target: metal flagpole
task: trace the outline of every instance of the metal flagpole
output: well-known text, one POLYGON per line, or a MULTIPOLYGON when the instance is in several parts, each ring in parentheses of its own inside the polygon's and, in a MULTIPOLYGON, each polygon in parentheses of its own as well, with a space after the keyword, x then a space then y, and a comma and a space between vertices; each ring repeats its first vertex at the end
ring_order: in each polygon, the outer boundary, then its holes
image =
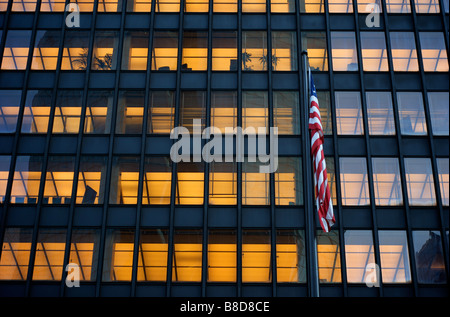
POLYGON ((305 201, 306 229, 306 244, 308 252, 307 260, 308 268, 309 296, 312 297, 319 297, 319 289, 318 266, 316 248, 314 216, 314 202, 315 198, 314 185, 314 181, 312 173, 311 148, 310 141, 309 121, 310 95, 309 86, 308 55, 307 51, 302 51, 302 59, 303 65, 302 69, 303 77, 303 100, 302 105, 304 115, 302 124, 303 130, 302 132, 305 139, 303 150, 304 156, 304 165, 305 180, 304 184, 305 192, 305 201))

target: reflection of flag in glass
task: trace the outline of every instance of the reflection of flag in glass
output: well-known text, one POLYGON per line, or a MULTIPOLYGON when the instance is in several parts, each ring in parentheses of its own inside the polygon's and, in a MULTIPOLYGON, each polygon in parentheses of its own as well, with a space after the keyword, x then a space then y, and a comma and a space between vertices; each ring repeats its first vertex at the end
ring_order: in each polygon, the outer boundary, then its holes
POLYGON ((329 187, 327 177, 326 166, 323 148, 324 137, 321 120, 318 100, 311 72, 309 72, 310 103, 309 120, 309 128, 311 132, 311 152, 313 163, 313 169, 315 186, 316 204, 321 225, 324 232, 329 232, 330 227, 335 223, 335 220, 329 187))

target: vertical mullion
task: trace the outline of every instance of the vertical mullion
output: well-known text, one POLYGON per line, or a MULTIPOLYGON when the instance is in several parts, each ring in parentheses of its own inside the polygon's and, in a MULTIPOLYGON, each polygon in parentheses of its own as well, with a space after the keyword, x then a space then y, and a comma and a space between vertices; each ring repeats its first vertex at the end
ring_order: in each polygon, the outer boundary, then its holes
MULTIPOLYGON (((237 297, 242 296, 242 163, 236 157, 237 173, 237 222, 237 254, 236 258, 237 262, 237 297)), ((242 127, 242 1, 238 1, 237 15, 238 19, 238 26, 237 43, 238 47, 237 87, 237 127, 242 127)), ((235 144, 237 148, 237 138, 235 144)))

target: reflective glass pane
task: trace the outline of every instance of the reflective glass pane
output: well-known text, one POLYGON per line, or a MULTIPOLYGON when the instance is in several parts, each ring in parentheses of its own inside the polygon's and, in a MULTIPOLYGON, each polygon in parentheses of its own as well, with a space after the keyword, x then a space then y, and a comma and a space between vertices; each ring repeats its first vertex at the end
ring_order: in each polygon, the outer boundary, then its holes
POLYGON ((15 169, 14 174, 10 201, 13 203, 19 203, 36 204, 38 198, 42 168, 42 157, 38 156, 18 156, 16 159, 15 169))
POLYGON ((367 117, 369 130, 369 135, 396 135, 394 116, 393 112, 392 97, 391 93, 386 91, 387 92, 366 92, 367 117))
POLYGON ((105 250, 103 259, 102 278, 103 281, 131 281, 132 274, 133 256, 135 234, 133 229, 107 229, 106 234, 105 250))
POLYGON ((50 156, 48 159, 44 192, 43 202, 50 204, 69 204, 72 196, 72 188, 74 176, 74 163, 75 159, 74 157, 58 156, 50 156))
POLYGON ((144 91, 120 91, 119 96, 118 107, 116 121, 116 127, 115 132, 121 134, 141 134, 142 130, 144 110, 144 101, 145 95, 144 91))
POLYGON ((48 90, 28 90, 27 92, 21 130, 22 133, 47 133, 48 127, 51 108, 52 95, 52 91, 48 90))
POLYGON ((274 126, 278 128, 278 134, 296 135, 300 134, 300 126, 299 103, 299 96, 298 92, 292 91, 273 91, 273 98, 274 126))
POLYGON ((401 230, 378 230, 380 249, 381 271, 383 283, 411 283, 411 273, 409 261, 409 256, 406 232, 401 230))
POLYGON ((318 265, 319 283, 342 283, 341 270, 340 250, 339 241, 339 236, 338 232, 333 230, 325 234, 322 230, 316 230, 317 251, 318 265))
POLYGON ((405 158, 405 169, 409 204, 415 206, 436 205, 434 182, 432 171, 431 162, 429 158, 405 158))
POLYGON ((369 277, 368 275, 372 270, 366 265, 375 263, 373 240, 371 230, 346 230, 344 234, 345 244, 345 255, 346 263, 347 283, 364 283, 369 277))
POLYGON ((386 44, 384 32, 360 32, 361 40, 361 52, 363 63, 363 71, 389 71, 387 56, 386 44))
POLYGON ((0 204, 4 203, 4 201, 6 190, 9 174, 9 173, 11 158, 8 154, 8 156, 4 155, 0 155, 0 204))
POLYGON ((328 9, 330 13, 353 13, 353 4, 352 0, 329 0, 328 3, 328 9))
POLYGON ((417 279, 420 284, 444 284, 447 280, 445 269, 445 264, 442 243, 442 234, 438 231, 425 230, 421 231, 413 231, 412 234, 414 246, 414 259, 415 257, 417 279))
POLYGON ((449 66, 443 33, 441 32, 420 32, 419 34, 422 56, 424 71, 437 72, 446 72, 449 70, 449 66))
POLYGON ((237 125, 237 91, 212 91, 211 96, 211 102, 210 125, 219 129, 224 134, 227 127, 235 129, 237 125))
POLYGON ((148 119, 147 132, 151 134, 169 134, 174 126, 175 98, 175 91, 153 91, 150 97, 150 101, 148 119))
POLYGON ((267 70, 267 32, 263 31, 242 31, 242 70, 247 71, 262 71, 267 70))
POLYGON ((425 115, 423 101, 423 97, 421 92, 398 92, 397 97, 399 116, 401 132, 404 135, 427 135, 427 128, 425 115))
POLYGON ((177 32, 161 31, 155 31, 153 39, 152 58, 151 66, 152 70, 169 71, 177 70, 178 43, 178 36, 177 32))
POLYGON ((410 13, 411 11, 410 1, 408 0, 386 0, 386 9, 388 13, 410 13))
POLYGON ((437 168, 439 177, 439 182, 440 190, 442 205, 447 206, 449 206, 449 158, 437 158, 436 160, 437 164, 437 168))
POLYGON ((394 71, 419 71, 418 63, 417 54, 414 36, 414 32, 390 32, 391 52, 392 56, 392 60, 394 71))
POLYGON ((202 277, 202 230, 176 230, 174 234, 174 238, 172 266, 172 281, 183 282, 200 282, 202 277))
POLYGON ((272 13, 294 13, 295 11, 295 1, 293 0, 270 0, 271 10, 272 13))
POLYGON ((401 183, 398 159, 396 158, 372 158, 373 179, 375 200, 375 204, 380 206, 391 205, 402 205, 403 203, 401 183))
POLYGON ((66 242, 66 229, 40 228, 37 239, 32 279, 35 280, 60 281, 62 277, 66 242))
POLYGON ((33 228, 6 228, 4 233, 3 240, 2 251, 0 259, 0 280, 20 280, 25 281, 27 278, 29 261, 33 231, 33 228))
POLYGON ((353 32, 331 32, 331 45, 332 51, 333 71, 358 71, 358 62, 356 46, 355 33, 353 32))
MULTIPOLYGON (((277 71, 297 71, 297 49, 296 32, 290 32, 272 31, 272 48, 271 55, 272 70, 277 71)), ((270 62, 267 59, 266 63, 270 62)))
POLYGON ((335 94, 336 120, 337 131, 338 135, 360 135, 364 134, 364 129, 361 105, 361 97, 359 92, 336 91, 335 94))
POLYGON ((214 161, 209 164, 210 169, 209 178, 209 204, 216 205, 237 205, 237 164, 232 162, 216 162, 214 161))
POLYGON ((104 201, 104 194, 106 182, 106 174, 107 164, 106 166, 107 159, 106 157, 86 156, 82 156, 80 162, 78 180, 76 203, 81 204, 102 204, 104 201))
POLYGON ((185 31, 183 34, 182 60, 181 64, 182 70, 187 71, 203 71, 207 70, 208 44, 208 36, 207 32, 203 32, 185 31))
POLYGON ((69 263, 73 263, 78 265, 80 269, 80 281, 95 281, 97 276, 97 267, 100 244, 100 229, 85 229, 75 228, 72 232, 70 254, 69 259, 69 263))
POLYGON ((140 234, 139 253, 137 281, 144 281, 165 282, 167 278, 168 242, 168 230, 160 229, 141 229, 140 234))
POLYGON ((119 31, 97 31, 95 35, 94 41, 94 45, 92 55, 92 64, 91 68, 94 70, 115 70, 117 66, 117 60, 119 40, 119 31))
POLYGON ((428 103, 430 110, 430 116, 433 135, 444 135, 449 136, 449 92, 428 92, 428 103))
POLYGON ((139 165, 140 157, 114 157, 113 162, 111 176, 111 184, 109 202, 112 204, 136 204, 137 200, 139 176, 139 165))
POLYGON ((242 0, 242 12, 245 13, 262 13, 266 12, 266 0, 242 0))
POLYGON ((181 162, 177 164, 176 196, 175 200, 176 204, 185 205, 199 205, 203 204, 204 194, 204 164, 202 163, 181 162))
POLYGON ((255 130, 255 133, 257 133, 259 127, 265 127, 267 132, 269 128, 268 105, 268 95, 267 91, 244 91, 242 94, 242 128, 245 129, 250 128, 255 130))
POLYGON ((170 204, 171 192, 172 166, 172 161, 167 157, 145 157, 144 174, 144 181, 142 201, 143 204, 170 204))
POLYGON ((236 231, 234 230, 215 229, 209 231, 208 242, 208 282, 236 282, 237 274, 237 244, 236 231))
POLYGON ((185 8, 184 12, 208 12, 209 10, 209 0, 185 0, 185 8))
POLYGON ((417 13, 422 13, 426 14, 433 13, 440 13, 439 0, 415 0, 414 2, 415 4, 415 8, 417 13))
POLYGON ((216 12, 237 12, 238 6, 238 0, 213 0, 213 11, 216 12))
POLYGON ((301 157, 278 157, 278 168, 275 174, 275 205, 303 205, 303 184, 301 164, 301 157))
POLYGON ((98 0, 98 6, 97 11, 100 12, 121 12, 122 10, 122 0, 98 0))
POLYGON ((113 106, 114 92, 112 91, 89 91, 88 93, 85 116, 84 129, 84 133, 106 134, 110 133, 111 127, 111 119, 113 106))
POLYGON ((202 91, 182 91, 181 94, 181 99, 180 120, 180 125, 188 129, 190 133, 196 133, 200 131, 198 130, 203 130, 206 124, 206 92, 202 91))
POLYGON ((0 133, 12 133, 16 131, 16 127, 17 123, 20 106, 21 96, 21 90, 0 90, 0 133))
POLYGON ((122 64, 122 69, 127 70, 147 70, 147 63, 149 36, 149 32, 132 31, 126 31, 124 37, 123 47, 122 64))
POLYGON ((271 267, 271 238, 269 230, 248 229, 244 229, 242 233, 242 282, 259 282, 268 283, 272 280, 271 267))
POLYGON ((358 206, 370 204, 370 196, 368 184, 367 170, 366 159, 362 157, 342 157, 339 159, 340 165, 340 171, 341 197, 343 205, 353 205, 358 206))
POLYGON ((277 230, 276 240, 277 276, 277 283, 306 283, 307 279, 306 274, 306 259, 305 238, 303 230, 277 230))
POLYGON ((63 133, 73 134, 79 132, 82 108, 82 103, 83 91, 79 90, 59 90, 57 96, 55 109, 53 121, 53 133, 63 133))
POLYGON ((32 60, 31 69, 40 70, 55 70, 57 65, 60 38, 61 32, 59 31, 52 31, 48 30, 44 31, 40 30, 36 32, 36 35, 32 60))
POLYGON ((84 70, 88 67, 89 49, 89 32, 85 31, 66 31, 64 38, 64 44, 61 65, 61 70, 84 70))
POLYGON ((324 9, 325 5, 324 0, 300 0, 300 12, 305 13, 324 13, 324 9))
POLYGON ((126 9, 127 12, 150 12, 151 10, 152 1, 150 0, 127 0, 126 9))
POLYGON ((269 205, 269 173, 260 173, 259 169, 262 163, 258 162, 248 162, 247 158, 246 161, 242 163, 242 205, 269 205))
POLYGON ((3 57, 1 67, 2 70, 24 70, 27 65, 28 55, 30 43, 31 35, 31 31, 19 30, 9 30, 6 34, 6 41, 4 45, 3 57))
POLYGON ((308 53, 309 63, 312 71, 328 71, 328 60, 327 43, 326 36, 325 32, 302 32, 302 49, 306 49, 308 53))
POLYGON ((235 32, 213 32, 212 39, 212 71, 237 71, 237 33, 235 32))

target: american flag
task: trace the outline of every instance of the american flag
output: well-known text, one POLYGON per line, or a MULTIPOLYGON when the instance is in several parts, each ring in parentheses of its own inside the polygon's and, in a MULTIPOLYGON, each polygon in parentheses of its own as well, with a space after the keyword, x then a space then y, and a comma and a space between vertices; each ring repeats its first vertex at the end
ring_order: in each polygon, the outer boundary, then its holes
POLYGON ((318 99, 311 72, 309 70, 310 107, 309 116, 309 129, 311 133, 311 152, 313 163, 313 170, 315 187, 316 201, 316 205, 321 226, 324 232, 329 232, 330 228, 335 222, 335 220, 329 187, 327 177, 326 165, 323 148, 324 138, 320 114, 320 111, 318 99))

